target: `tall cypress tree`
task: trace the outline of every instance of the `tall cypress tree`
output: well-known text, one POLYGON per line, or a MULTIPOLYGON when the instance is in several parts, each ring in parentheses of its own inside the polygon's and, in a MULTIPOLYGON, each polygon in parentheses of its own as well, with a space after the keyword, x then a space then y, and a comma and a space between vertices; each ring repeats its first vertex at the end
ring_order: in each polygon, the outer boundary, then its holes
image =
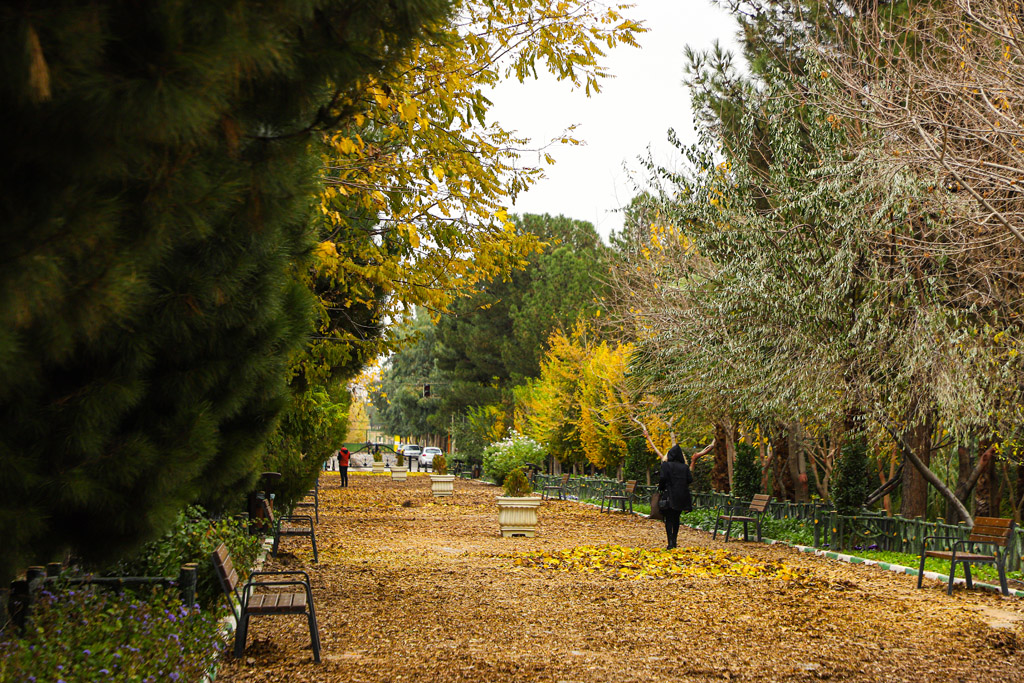
POLYGON ((0 171, 0 491, 0 581, 27 563, 51 560, 67 549, 89 560, 105 560, 160 531, 188 500, 217 507, 249 485, 257 456, 285 401, 288 357, 309 333, 310 293, 293 275, 313 244, 308 213, 316 186, 318 134, 353 113, 344 107, 346 90, 360 77, 380 72, 408 41, 445 12, 445 0, 328 0, 282 3, 179 1, 59 3, 28 1, 0 8, 0 97, 5 102, 0 141, 7 160, 0 171))

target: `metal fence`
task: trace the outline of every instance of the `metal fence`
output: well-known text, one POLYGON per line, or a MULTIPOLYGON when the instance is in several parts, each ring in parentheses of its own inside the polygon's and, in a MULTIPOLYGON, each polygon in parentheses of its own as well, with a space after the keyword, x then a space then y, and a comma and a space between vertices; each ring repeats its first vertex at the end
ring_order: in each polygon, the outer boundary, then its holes
MULTIPOLYGON (((885 512, 863 509, 855 515, 840 515, 830 505, 812 502, 771 501, 767 513, 773 518, 779 520, 799 520, 811 529, 814 547, 836 550, 868 548, 919 555, 925 538, 931 536, 950 536, 955 540, 934 540, 929 542, 929 549, 949 550, 957 539, 966 541, 971 529, 962 523, 950 524, 942 520, 930 522, 922 518, 908 519, 898 515, 888 516, 885 512)), ((606 494, 623 495, 626 483, 602 477, 570 477, 566 485, 566 493, 570 499, 598 501, 606 494)), ((744 506, 750 501, 742 501, 727 493, 713 492, 693 492, 694 508, 714 509, 726 506, 744 506)), ((1007 570, 1021 569, 1021 550, 1024 545, 1024 529, 1018 527, 1007 550, 1007 570)), ((534 480, 535 492, 560 483, 561 476, 537 474, 534 480)), ((636 485, 633 503, 647 503, 657 486, 636 485)))

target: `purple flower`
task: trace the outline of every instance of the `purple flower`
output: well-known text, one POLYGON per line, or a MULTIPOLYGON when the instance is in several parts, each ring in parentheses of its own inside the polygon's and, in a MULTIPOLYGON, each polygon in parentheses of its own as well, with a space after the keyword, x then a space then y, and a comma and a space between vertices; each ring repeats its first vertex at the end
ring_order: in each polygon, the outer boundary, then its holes
POLYGON ((84 655, 91 655, 91 651, 87 649, 84 649, 83 652, 84 655))

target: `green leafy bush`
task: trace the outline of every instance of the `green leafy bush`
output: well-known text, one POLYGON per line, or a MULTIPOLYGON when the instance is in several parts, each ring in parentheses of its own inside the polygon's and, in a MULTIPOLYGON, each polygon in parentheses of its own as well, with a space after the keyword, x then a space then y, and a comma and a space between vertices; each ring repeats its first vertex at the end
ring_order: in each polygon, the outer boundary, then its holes
POLYGON ((691 486, 692 490, 700 492, 712 491, 712 474, 714 466, 714 458, 713 454, 705 454, 697 458, 692 469, 692 481, 691 486))
POLYGON ((0 681, 40 682, 117 680, 161 683, 167 681, 198 681, 207 673, 225 644, 225 634, 218 628, 218 613, 182 604, 175 590, 158 589, 151 592, 119 594, 87 587, 42 593, 23 636, 0 640, 0 681))
POLYGON ((256 562, 262 543, 261 538, 249 535, 245 521, 226 518, 214 521, 208 518, 200 506, 191 506, 179 514, 174 526, 158 539, 147 544, 135 555, 124 559, 105 572, 109 575, 134 576, 158 576, 177 577, 182 564, 193 562, 198 565, 197 600, 206 608, 220 604, 222 593, 210 556, 220 543, 225 543, 241 578, 245 578, 256 562))
POLYGON ((544 447, 532 438, 520 435, 513 430, 508 437, 492 444, 485 449, 483 455, 483 469, 484 475, 490 478, 496 483, 501 485, 512 470, 522 467, 528 462, 538 463, 543 462, 547 455, 544 447))
POLYGON ((531 493, 532 487, 524 471, 520 468, 515 468, 505 476, 503 484, 505 495, 509 497, 526 497, 531 493))
POLYGON ((396 466, 401 467, 405 466, 405 458, 404 454, 399 450, 396 454, 396 466))
POLYGON ((733 496, 742 501, 749 501, 757 494, 761 492, 761 472, 756 448, 750 444, 740 443, 735 446, 735 459, 733 477, 733 496))

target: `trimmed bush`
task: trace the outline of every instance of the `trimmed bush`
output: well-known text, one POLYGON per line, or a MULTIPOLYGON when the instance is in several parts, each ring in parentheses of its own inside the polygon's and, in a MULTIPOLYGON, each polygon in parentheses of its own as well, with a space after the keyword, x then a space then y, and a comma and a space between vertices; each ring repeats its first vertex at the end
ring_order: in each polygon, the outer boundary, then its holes
POLYGON ((509 497, 527 497, 532 491, 532 487, 527 477, 521 468, 516 468, 506 475, 503 485, 505 495, 509 497))
POLYGON ((434 473, 440 475, 444 475, 448 474, 447 460, 444 454, 442 453, 434 456, 432 465, 434 473))

